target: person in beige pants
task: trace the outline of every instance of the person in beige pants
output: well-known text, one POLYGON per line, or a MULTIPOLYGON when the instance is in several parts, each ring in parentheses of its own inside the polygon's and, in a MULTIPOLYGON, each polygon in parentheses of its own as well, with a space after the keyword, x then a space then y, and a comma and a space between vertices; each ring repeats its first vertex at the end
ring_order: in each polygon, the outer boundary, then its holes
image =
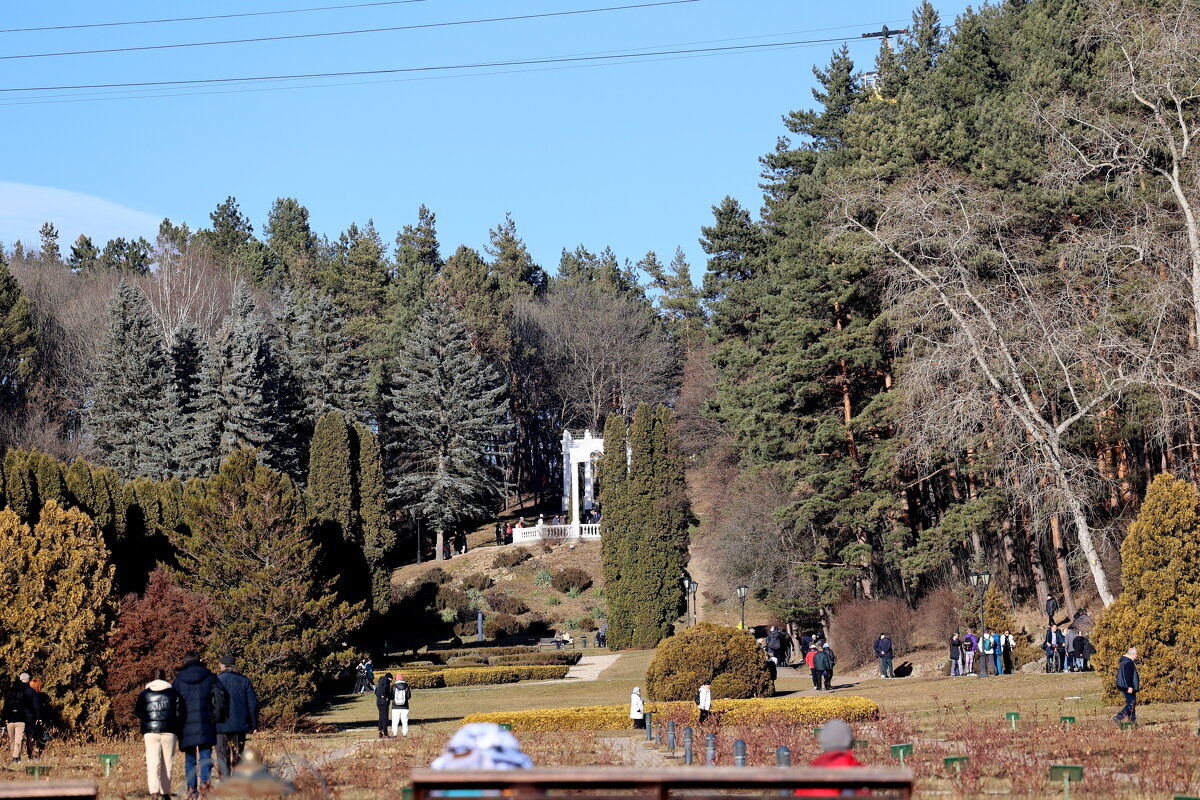
POLYGON ((12 761, 14 764, 19 762, 25 737, 41 719, 40 701, 36 692, 29 685, 31 676, 27 673, 22 673, 5 695, 3 715, 7 733, 10 741, 12 761))
POLYGON ((138 696, 135 705, 135 714, 138 718, 145 746, 148 793, 156 800, 167 797, 171 794, 171 775, 179 729, 183 720, 182 696, 165 679, 165 670, 155 669, 153 678, 138 696))

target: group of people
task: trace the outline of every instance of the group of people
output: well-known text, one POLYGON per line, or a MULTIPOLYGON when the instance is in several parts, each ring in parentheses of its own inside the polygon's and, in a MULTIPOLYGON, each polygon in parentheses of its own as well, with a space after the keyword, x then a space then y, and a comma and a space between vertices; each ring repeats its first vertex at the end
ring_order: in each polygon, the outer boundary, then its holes
POLYGON ((981 677, 993 675, 1009 674, 1013 673, 1013 654, 1016 648, 1016 641, 1009 630, 1001 632, 988 629, 978 636, 972 628, 968 628, 967 632, 960 637, 956 630, 949 639, 950 670, 951 676, 958 676, 976 674, 981 677))
POLYGON ((172 682, 167 682, 164 669, 154 670, 150 681, 136 699, 134 709, 145 745, 148 792, 154 800, 164 800, 171 795, 172 770, 176 748, 184 752, 185 760, 185 780, 189 798, 196 798, 210 786, 214 749, 219 778, 227 777, 241 759, 247 736, 258 730, 258 701, 252 682, 236 669, 236 661, 231 655, 220 658, 220 671, 215 675, 204 666, 198 653, 189 650, 172 682))
POLYGON ((1062 631, 1057 624, 1051 623, 1044 636, 1042 646, 1045 656, 1045 673, 1087 671, 1091 669, 1090 660, 1095 653, 1095 649, 1088 635, 1077 630, 1073 624, 1062 631))
POLYGON ((374 691, 376 685, 374 676, 373 665, 369 657, 359 661, 355 667, 355 677, 354 694, 362 694, 374 691))
POLYGON ((389 737, 388 728, 389 718, 391 725, 390 738, 397 738, 398 734, 408 737, 410 702, 413 691, 401 673, 387 673, 373 686, 378 713, 378 733, 380 739, 389 737))
POLYGON ((3 708, 5 731, 9 739, 11 751, 12 763, 19 763, 23 751, 30 760, 35 758, 44 742, 46 731, 44 717, 48 704, 41 690, 41 683, 27 672, 22 673, 6 693, 3 708))

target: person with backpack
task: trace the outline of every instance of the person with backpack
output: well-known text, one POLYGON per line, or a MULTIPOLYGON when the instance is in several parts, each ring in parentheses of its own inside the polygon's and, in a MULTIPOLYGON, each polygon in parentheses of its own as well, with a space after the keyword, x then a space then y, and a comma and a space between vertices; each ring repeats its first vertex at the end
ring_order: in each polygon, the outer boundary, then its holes
POLYGON ((962 637, 963 647, 963 665, 961 674, 966 675, 971 675, 974 671, 975 654, 978 646, 978 638, 975 634, 973 628, 968 628, 967 633, 962 637))
POLYGON ((216 743, 216 725, 226 719, 228 704, 227 693, 215 676, 203 665, 197 651, 187 651, 184 656, 183 667, 176 675, 173 687, 182 696, 184 711, 178 747, 185 753, 185 775, 189 800, 194 800, 209 789, 212 767, 212 750, 216 743))
POLYGON ((27 731, 32 731, 35 725, 39 724, 42 718, 42 711, 37 692, 29 685, 31 678, 29 673, 23 672, 5 695, 3 714, 11 747, 12 764, 20 763, 21 751, 27 731))
POLYGON ((387 730, 390 704, 392 700, 392 690, 393 676, 389 673, 382 676, 374 686, 374 691, 378 714, 378 734, 380 739, 387 738, 387 730))
POLYGON ((712 702, 711 685, 706 682, 700 686, 697 692, 695 700, 699 714, 699 724, 703 725, 710 715, 712 702))
POLYGON ((183 698, 165 679, 165 670, 159 668, 152 671, 153 677, 136 699, 134 709, 144 741, 148 792, 153 800, 163 800, 171 795, 171 775, 177 740, 184 718, 183 698))
POLYGON ((236 670, 236 659, 228 654, 220 659, 220 672, 215 676, 228 695, 228 711, 225 719, 217 724, 216 750, 218 773, 221 778, 230 776, 232 768, 241 761, 247 735, 258 731, 258 700, 251 681, 236 670))
POLYGON ((391 736, 396 739, 398 727, 402 727, 403 736, 408 736, 409 706, 412 692, 403 675, 398 672, 392 684, 391 723, 391 736))
POLYGON ((977 659, 980 677, 987 677, 995 666, 994 655, 994 641, 992 632, 989 629, 982 632, 980 640, 980 653, 977 659))

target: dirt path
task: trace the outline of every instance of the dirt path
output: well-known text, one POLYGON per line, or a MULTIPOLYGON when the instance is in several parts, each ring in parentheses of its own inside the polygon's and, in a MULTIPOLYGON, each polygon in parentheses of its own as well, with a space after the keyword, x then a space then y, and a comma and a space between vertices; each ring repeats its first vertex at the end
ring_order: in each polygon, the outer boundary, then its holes
MULTIPOLYGON (((627 766, 633 766, 645 768, 657 768, 676 765, 682 763, 682 758, 672 759, 654 749, 645 746, 645 742, 635 737, 614 737, 597 739, 621 757, 627 766)), ((678 752, 682 753, 682 747, 678 752)))

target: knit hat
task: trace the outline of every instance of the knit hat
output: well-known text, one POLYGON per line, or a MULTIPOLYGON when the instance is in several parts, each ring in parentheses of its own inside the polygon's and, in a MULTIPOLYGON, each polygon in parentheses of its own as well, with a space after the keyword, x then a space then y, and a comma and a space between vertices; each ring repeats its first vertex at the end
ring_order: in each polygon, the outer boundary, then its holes
POLYGON ((219 660, 219 664, 223 666, 227 666, 232 667, 236 666, 236 658, 232 655, 225 655, 219 660))
POLYGON ((844 720, 834 719, 827 722, 822 726, 819 741, 822 752, 839 751, 847 751, 852 749, 854 741, 854 735, 852 729, 844 720))

